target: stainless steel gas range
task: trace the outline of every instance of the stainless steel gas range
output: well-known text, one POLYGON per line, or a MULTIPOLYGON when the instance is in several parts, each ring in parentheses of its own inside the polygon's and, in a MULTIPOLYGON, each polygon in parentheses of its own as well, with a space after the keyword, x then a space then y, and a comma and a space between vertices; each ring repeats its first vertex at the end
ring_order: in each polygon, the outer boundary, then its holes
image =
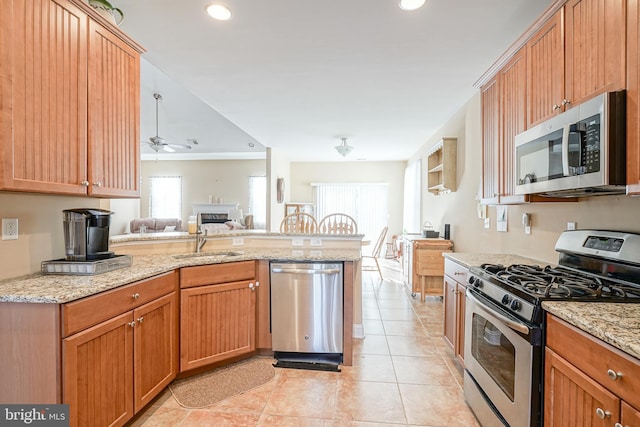
POLYGON ((541 305, 544 300, 561 300, 625 302, 633 303, 640 302, 640 234, 594 230, 563 231, 554 248, 559 254, 559 266, 521 265, 508 266, 488 264, 470 268, 465 317, 466 336, 464 345, 465 363, 464 391, 466 399, 483 427, 501 426, 529 427, 542 425, 543 385, 544 314, 541 305))

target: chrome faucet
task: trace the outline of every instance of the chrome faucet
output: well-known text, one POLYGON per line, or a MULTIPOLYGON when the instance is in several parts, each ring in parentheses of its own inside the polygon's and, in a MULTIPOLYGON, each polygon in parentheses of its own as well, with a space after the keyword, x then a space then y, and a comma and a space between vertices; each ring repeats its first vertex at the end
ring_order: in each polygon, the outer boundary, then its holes
POLYGON ((196 223, 196 242, 195 253, 200 253, 202 248, 207 242, 207 230, 202 231, 201 228, 202 222, 201 215, 202 214, 198 213, 196 223))

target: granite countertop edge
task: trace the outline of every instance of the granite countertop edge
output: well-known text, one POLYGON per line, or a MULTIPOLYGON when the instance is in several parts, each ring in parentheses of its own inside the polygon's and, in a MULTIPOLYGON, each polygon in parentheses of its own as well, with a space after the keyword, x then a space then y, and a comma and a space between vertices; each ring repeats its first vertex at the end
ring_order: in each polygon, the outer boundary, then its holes
POLYGON ((517 264, 535 264, 543 266, 552 264, 552 263, 518 255, 497 253, 490 254, 484 253, 446 252, 442 255, 447 259, 449 259, 467 268, 474 266, 479 266, 485 263, 506 265, 517 264))
POLYGON ((131 266, 96 275, 63 275, 38 273, 9 279, 0 280, 0 303, 65 303, 113 289, 184 267, 207 265, 253 260, 294 261, 304 262, 325 261, 357 261, 361 259, 361 250, 348 249, 300 250, 264 248, 266 249, 246 249, 239 251, 240 255, 226 256, 212 252, 197 257, 190 254, 141 255, 133 256, 131 266))
POLYGON ((548 312, 587 333, 640 360, 640 337, 638 333, 640 329, 640 305, 631 303, 582 302, 562 301, 546 301, 542 303, 543 309, 548 312))

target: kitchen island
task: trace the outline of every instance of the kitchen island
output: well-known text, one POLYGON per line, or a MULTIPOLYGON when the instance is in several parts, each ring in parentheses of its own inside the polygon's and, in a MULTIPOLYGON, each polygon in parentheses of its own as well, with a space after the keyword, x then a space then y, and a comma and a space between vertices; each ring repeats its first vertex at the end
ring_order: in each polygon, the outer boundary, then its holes
POLYGON ((269 288, 269 261, 335 261, 344 263, 344 342, 343 365, 352 365, 354 315, 361 319, 361 298, 354 298, 354 294, 361 295, 361 236, 288 235, 276 233, 236 233, 209 237, 202 253, 193 253, 195 242, 192 235, 129 235, 112 241, 111 249, 117 253, 134 253, 131 266, 93 276, 35 274, 0 281, 0 362, 5 368, 5 380, 15 386, 0 393, 0 401, 7 403, 71 403, 72 420, 86 420, 89 415, 83 411, 111 408, 99 418, 106 424, 128 420, 138 412, 177 376, 189 375, 209 366, 216 366, 258 353, 268 353, 271 346, 269 288), (207 331, 221 339, 208 340, 192 338, 207 331), (106 394, 89 396, 87 381, 106 394), (187 299, 205 302, 210 305, 188 304, 187 299), (211 304, 221 309, 211 318, 211 304), (161 242, 164 246, 159 254, 154 242, 161 242), (184 342, 196 342, 189 349, 184 342), (199 354, 205 346, 208 355, 199 354), (182 341, 186 335, 191 341, 182 341))

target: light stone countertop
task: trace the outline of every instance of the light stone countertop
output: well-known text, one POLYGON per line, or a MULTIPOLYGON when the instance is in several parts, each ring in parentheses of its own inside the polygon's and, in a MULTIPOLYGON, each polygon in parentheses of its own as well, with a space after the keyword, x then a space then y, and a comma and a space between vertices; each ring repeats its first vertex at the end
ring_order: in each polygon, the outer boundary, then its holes
POLYGON ((582 302, 558 301, 542 302, 542 307, 548 312, 599 339, 617 348, 634 357, 640 359, 640 304, 628 303, 582 302))
POLYGON ((444 257, 452 260, 465 267, 479 266, 485 263, 498 264, 506 266, 513 264, 534 264, 542 266, 550 265, 550 263, 522 256, 509 254, 497 254, 452 252, 450 253, 443 253, 444 257))
MULTIPOLYGON (((231 230, 224 232, 207 234, 207 238, 232 238, 236 237, 271 238, 278 238, 289 239, 293 237, 297 237, 345 240, 356 240, 360 241, 365 236, 362 234, 344 235, 328 234, 315 234, 311 235, 307 233, 290 233, 268 232, 261 230, 231 230)), ((118 244, 132 242, 170 241, 194 240, 197 235, 184 232, 151 232, 149 233, 133 233, 111 236, 110 239, 110 244, 118 244)))
MULTIPOLYGON (((357 261, 361 259, 361 251, 352 249, 310 249, 306 248, 297 250, 272 248, 245 248, 237 251, 242 255, 232 256, 222 256, 210 251, 210 255, 197 256, 173 254, 167 255, 139 255, 133 256, 132 266, 101 274, 88 276, 74 275, 54 275, 34 274, 0 281, 0 302, 37 303, 64 303, 112 289, 183 267, 261 259, 304 262, 323 261, 357 261)), ((229 250, 222 250, 217 252, 229 252, 229 250)))

